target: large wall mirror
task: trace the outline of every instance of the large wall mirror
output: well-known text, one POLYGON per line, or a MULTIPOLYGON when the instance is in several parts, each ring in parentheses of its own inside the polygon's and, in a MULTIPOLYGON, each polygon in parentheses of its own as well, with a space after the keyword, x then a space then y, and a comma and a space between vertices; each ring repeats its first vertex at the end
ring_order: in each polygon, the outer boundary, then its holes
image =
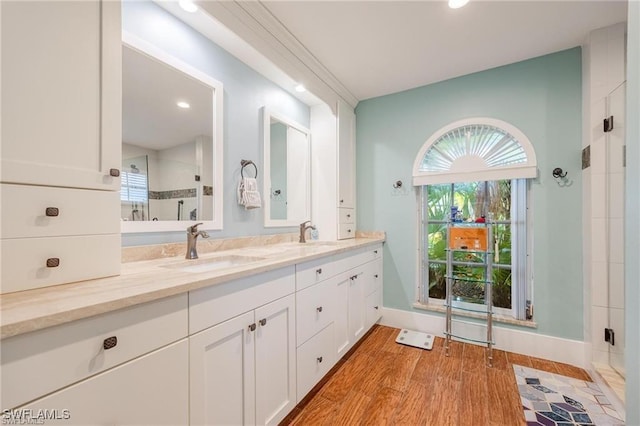
POLYGON ((310 138, 310 133, 308 129, 288 118, 272 112, 265 107, 263 111, 264 121, 264 189, 265 207, 264 211, 266 227, 287 226, 296 226, 305 221, 310 220, 311 205, 310 158, 311 153, 310 138))
POLYGON ((167 54, 144 40, 123 32, 122 67, 123 112, 122 131, 121 214, 122 232, 158 232, 187 229, 187 222, 203 222, 205 229, 222 229, 222 125, 223 91, 222 84, 187 64, 167 54))

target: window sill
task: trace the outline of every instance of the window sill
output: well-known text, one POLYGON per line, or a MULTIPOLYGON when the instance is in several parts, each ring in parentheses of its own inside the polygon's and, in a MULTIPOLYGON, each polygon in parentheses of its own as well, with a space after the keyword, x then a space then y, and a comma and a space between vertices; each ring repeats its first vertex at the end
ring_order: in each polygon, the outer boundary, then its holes
MULTIPOLYGON (((493 313, 493 321, 495 322, 531 328, 537 328, 537 323, 529 320, 518 320, 508 316, 500 315, 493 313)), ((417 309, 435 312, 446 313, 446 307, 442 305, 430 304, 423 304, 419 302, 415 302, 412 306, 417 309)), ((463 311, 456 311, 455 314, 457 316, 481 319, 485 319, 487 315, 463 311)))

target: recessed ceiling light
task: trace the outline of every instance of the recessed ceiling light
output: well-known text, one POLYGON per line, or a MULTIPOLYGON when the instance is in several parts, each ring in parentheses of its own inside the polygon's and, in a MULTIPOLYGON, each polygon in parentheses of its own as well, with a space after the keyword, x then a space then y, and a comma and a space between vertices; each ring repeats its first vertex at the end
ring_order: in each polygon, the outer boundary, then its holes
POLYGON ((453 9, 461 8, 462 7, 466 5, 469 1, 470 0, 449 0, 448 3, 449 7, 453 9))
POLYGON ((180 0, 179 3, 180 7, 186 11, 192 13, 196 12, 198 10, 198 6, 195 4, 190 0, 180 0))
POLYGON ((190 108, 190 104, 186 102, 182 101, 180 101, 175 104, 180 108, 184 109, 188 109, 190 108))
POLYGON ((296 91, 301 93, 306 91, 306 88, 301 84, 299 84, 295 86, 295 89, 296 91))

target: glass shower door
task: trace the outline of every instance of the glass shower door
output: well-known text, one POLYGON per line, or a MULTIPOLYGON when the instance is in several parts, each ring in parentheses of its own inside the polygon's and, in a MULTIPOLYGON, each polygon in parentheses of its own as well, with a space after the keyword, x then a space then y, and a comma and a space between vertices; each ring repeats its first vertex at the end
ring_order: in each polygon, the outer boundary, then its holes
POLYGON ((613 116, 613 129, 606 133, 606 182, 607 204, 607 256, 609 309, 608 310, 609 329, 613 331, 609 347, 609 362, 611 367, 624 377, 625 371, 624 349, 625 345, 624 310, 624 251, 625 179, 624 175, 625 161, 625 100, 626 84, 624 83, 609 94, 607 101, 607 117, 613 116))

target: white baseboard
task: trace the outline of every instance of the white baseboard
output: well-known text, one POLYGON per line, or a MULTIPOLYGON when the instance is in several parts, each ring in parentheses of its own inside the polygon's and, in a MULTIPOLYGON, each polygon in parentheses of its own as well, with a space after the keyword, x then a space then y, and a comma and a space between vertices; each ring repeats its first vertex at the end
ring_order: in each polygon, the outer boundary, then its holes
MULTIPOLYGON (((494 347, 498 349, 569 364, 583 368, 587 368, 585 342, 566 339, 515 329, 502 327, 494 323, 493 332, 494 347)), ((430 333, 442 337, 445 326, 445 317, 428 313, 406 311, 392 308, 383 307, 380 324, 397 328, 402 328, 430 333)), ((477 323, 457 321, 457 332, 473 337, 478 335, 479 327, 477 323)))

